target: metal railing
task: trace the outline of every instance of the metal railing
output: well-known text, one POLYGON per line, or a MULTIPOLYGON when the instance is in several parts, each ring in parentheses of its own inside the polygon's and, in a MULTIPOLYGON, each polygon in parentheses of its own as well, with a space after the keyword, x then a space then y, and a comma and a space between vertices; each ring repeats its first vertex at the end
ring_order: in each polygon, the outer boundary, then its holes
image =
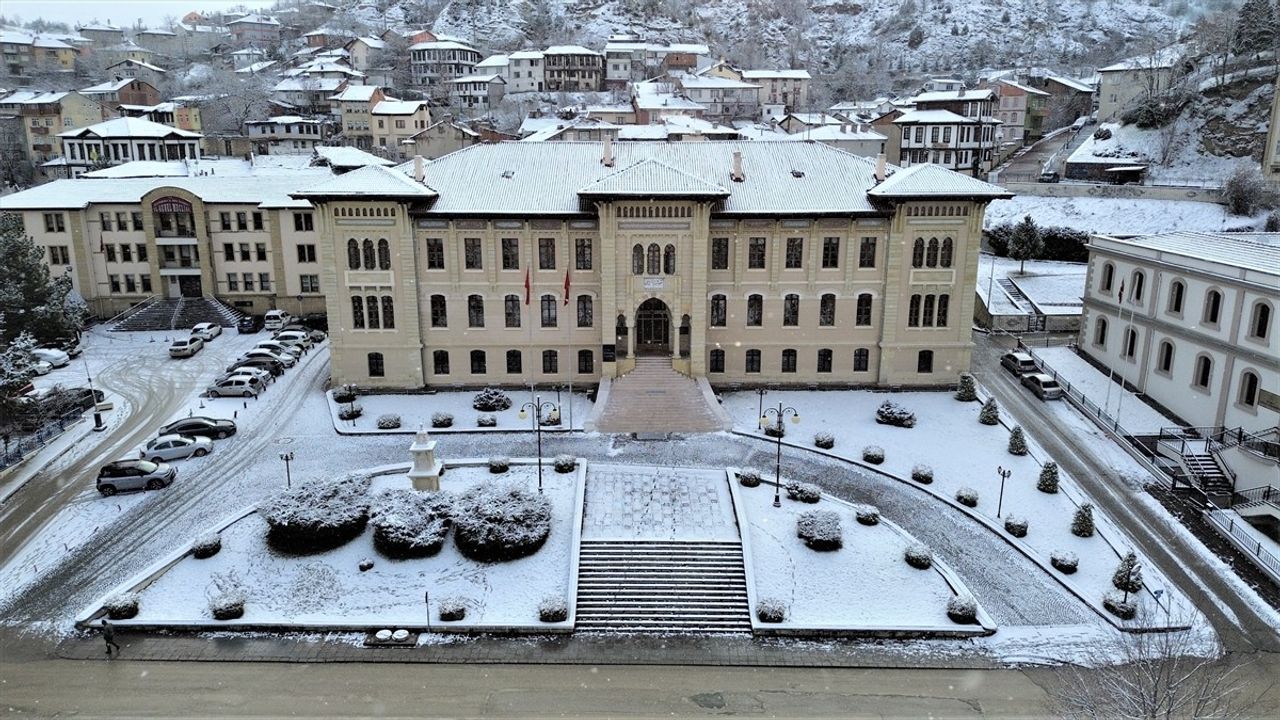
POLYGON ((1280 558, 1264 548, 1260 540, 1256 539, 1244 526, 1253 527, 1233 512, 1215 509, 1204 511, 1204 518, 1251 560, 1276 583, 1280 585, 1280 558))
POLYGON ((1280 489, 1269 485, 1265 486, 1236 492, 1232 494, 1232 506, 1248 503, 1261 502, 1275 507, 1280 509, 1280 489))

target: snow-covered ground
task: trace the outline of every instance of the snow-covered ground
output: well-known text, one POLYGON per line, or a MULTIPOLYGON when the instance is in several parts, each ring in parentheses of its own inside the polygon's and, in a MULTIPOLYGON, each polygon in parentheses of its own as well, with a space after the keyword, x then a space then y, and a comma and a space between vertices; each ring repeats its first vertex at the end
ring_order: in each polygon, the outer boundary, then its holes
POLYGON ((1110 380, 1108 375, 1086 361, 1071 347, 1060 346, 1044 348, 1032 348, 1033 355, 1042 360, 1057 373, 1061 382, 1070 383, 1071 387, 1080 391, 1091 401, 1112 417, 1117 417, 1122 427, 1129 433, 1140 434, 1156 433, 1163 427, 1170 427, 1179 424, 1148 405, 1132 392, 1122 388, 1120 382, 1110 380))
MULTIPOLYGON (((354 421, 343 421, 337 416, 340 409, 347 406, 332 401, 332 394, 328 394, 330 410, 334 425, 342 434, 411 433, 423 426, 433 432, 483 431, 487 430, 504 431, 532 430, 532 418, 519 419, 520 407, 536 398, 526 389, 507 391, 513 406, 505 411, 484 412, 475 410, 471 404, 478 391, 443 391, 432 394, 361 394, 356 402, 364 409, 362 415, 354 421), (393 430, 377 429, 377 419, 384 414, 398 415, 401 420, 400 428, 393 430), (441 412, 451 414, 454 419, 452 428, 432 429, 432 414, 441 412), (479 428, 477 418, 482 415, 493 415, 497 422, 495 428, 479 428)), ((536 396, 543 403, 551 402, 561 405, 562 426, 544 426, 544 430, 581 429, 594 404, 585 396, 591 386, 576 387, 572 396, 566 391, 561 392, 545 389, 537 391, 536 396)))
POLYGON ((1206 202, 1170 200, 1103 198, 1066 198, 1020 195, 1010 199, 992 201, 986 210, 985 225, 989 227, 1006 222, 1017 222, 1029 215, 1041 226, 1063 226, 1091 233, 1125 235, 1143 235, 1183 230, 1216 231, 1260 227, 1264 216, 1242 217, 1228 214, 1224 206, 1206 202))
POLYGON ((978 294, 994 315, 1003 315, 1033 312, 1035 308, 1018 306, 997 284, 1000 279, 1009 278, 1046 314, 1080 314, 1087 264, 1051 261, 1029 260, 1024 264, 1007 257, 1003 258, 985 252, 980 254, 976 288, 978 294), (988 299, 988 292, 994 297, 994 306, 988 299))

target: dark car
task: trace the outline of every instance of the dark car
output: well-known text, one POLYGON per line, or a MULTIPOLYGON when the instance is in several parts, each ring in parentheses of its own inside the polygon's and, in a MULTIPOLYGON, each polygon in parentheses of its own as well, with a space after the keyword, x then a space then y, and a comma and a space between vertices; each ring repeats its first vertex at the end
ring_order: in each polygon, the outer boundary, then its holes
POLYGON ((158 490, 171 484, 176 477, 177 469, 166 463, 157 463, 140 459, 127 459, 110 462, 101 468, 95 485, 101 494, 109 497, 122 490, 158 490))
POLYGON ((224 439, 237 433, 237 426, 234 421, 225 419, 218 419, 201 416, 193 416, 178 420, 161 427, 158 431, 158 435, 182 435, 207 437, 215 439, 224 439))
POLYGON ((262 369, 267 371, 276 377, 280 376, 284 371, 284 365, 279 361, 264 357, 252 357, 239 360, 233 363, 226 368, 226 372, 231 372, 242 367, 249 367, 262 369))
POLYGON ((240 319, 237 325, 238 332, 243 333, 256 333, 261 331, 265 325, 262 316, 252 315, 246 315, 240 319))
POLYGON ((1056 183, 1060 182, 1060 176, 1058 172, 1054 171, 1044 171, 1039 175, 1038 182, 1043 183, 1056 183))
POLYGON ((105 399, 104 391, 85 387, 74 387, 72 388, 56 388, 51 395, 56 395, 56 400, 50 399, 50 401, 56 402, 65 407, 73 407, 85 410, 90 410, 105 399))

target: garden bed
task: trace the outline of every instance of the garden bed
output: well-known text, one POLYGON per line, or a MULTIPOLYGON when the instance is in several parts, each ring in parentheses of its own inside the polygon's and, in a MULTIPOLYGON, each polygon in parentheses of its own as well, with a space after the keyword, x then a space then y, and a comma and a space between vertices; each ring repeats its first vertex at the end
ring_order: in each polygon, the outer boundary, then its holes
MULTIPOLYGON (((334 429, 341 434, 414 434, 421 426, 434 433, 469 432, 504 432, 533 430, 531 417, 519 418, 520 407, 532 399, 527 389, 505 391, 512 405, 504 410, 475 410, 472 401, 480 390, 468 390, 405 394, 359 393, 354 403, 361 408, 360 416, 352 420, 342 420, 339 414, 351 404, 335 402, 333 391, 325 392, 334 429), (433 416, 439 413, 450 415, 453 421, 449 427, 433 427, 433 416), (379 427, 378 419, 391 414, 399 418, 399 427, 379 427), (494 424, 488 427, 479 425, 479 417, 488 415, 493 417, 494 424)), ((560 425, 543 424, 543 431, 559 431, 582 428, 594 405, 586 396, 590 386, 584 386, 572 395, 572 415, 569 406, 570 396, 568 392, 557 394, 554 390, 539 392, 542 402, 563 403, 560 425)))

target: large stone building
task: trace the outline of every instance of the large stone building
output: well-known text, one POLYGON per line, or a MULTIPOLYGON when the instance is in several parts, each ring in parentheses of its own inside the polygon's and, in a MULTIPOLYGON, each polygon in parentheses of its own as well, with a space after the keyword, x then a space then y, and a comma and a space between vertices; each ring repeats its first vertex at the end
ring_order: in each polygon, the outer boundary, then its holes
POLYGON ((979 241, 985 204, 1009 194, 1001 189, 929 164, 901 170, 817 144, 761 142, 605 143, 511 143, 476 145, 428 163, 411 162, 396 168, 367 167, 293 192, 291 197, 315 205, 321 287, 326 289, 334 382, 394 388, 600 379, 626 373, 641 355, 667 357, 675 370, 716 383, 767 383, 806 385, 933 386, 951 383, 970 363, 970 332, 979 241))

